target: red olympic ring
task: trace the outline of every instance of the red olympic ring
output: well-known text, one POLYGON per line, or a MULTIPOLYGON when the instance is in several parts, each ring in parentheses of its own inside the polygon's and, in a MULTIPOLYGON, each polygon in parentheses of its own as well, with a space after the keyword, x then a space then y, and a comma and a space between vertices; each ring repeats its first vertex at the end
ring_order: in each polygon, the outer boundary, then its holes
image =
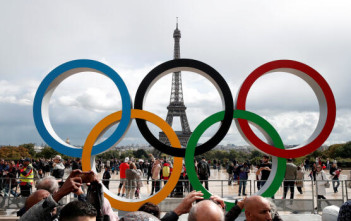
POLYGON ((320 118, 318 122, 316 130, 306 142, 307 143, 292 149, 279 149, 264 142, 259 138, 255 134, 250 127, 247 120, 237 119, 236 123, 240 132, 247 141, 264 152, 271 155, 284 158, 295 158, 307 155, 307 154, 311 153, 321 146, 328 137, 333 128, 336 116, 336 106, 334 96, 330 87, 323 77, 314 69, 300 62, 289 60, 277 60, 265 64, 259 67, 248 76, 243 83, 238 93, 235 105, 235 109, 246 110, 246 101, 249 90, 255 81, 266 73, 280 71, 288 72, 298 76, 305 80, 312 88, 317 96, 320 107, 320 118))

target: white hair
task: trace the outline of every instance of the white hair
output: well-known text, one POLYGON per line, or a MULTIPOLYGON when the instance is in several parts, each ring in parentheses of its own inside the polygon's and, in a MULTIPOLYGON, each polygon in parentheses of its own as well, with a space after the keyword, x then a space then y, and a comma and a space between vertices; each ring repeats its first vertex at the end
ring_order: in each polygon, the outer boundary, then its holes
POLYGON ((48 177, 45 177, 38 182, 37 182, 36 186, 37 190, 42 189, 46 190, 52 194, 56 193, 58 191, 59 187, 58 183, 55 177, 51 176, 46 176, 48 177))

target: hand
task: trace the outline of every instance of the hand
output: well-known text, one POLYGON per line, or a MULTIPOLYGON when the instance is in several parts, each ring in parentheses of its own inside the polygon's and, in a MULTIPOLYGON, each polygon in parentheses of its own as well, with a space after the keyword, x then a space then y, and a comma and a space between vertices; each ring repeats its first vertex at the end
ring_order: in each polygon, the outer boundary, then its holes
POLYGON ((189 213, 190 210, 192 206, 192 203, 196 201, 197 200, 203 199, 203 193, 200 191, 192 191, 192 192, 188 194, 176 208, 174 211, 178 216, 183 215, 181 214, 189 213))
POLYGON ((80 188, 82 184, 82 180, 81 177, 71 177, 72 173, 71 174, 66 180, 60 189, 53 195, 53 199, 57 202, 65 196, 72 192, 77 192, 80 188))
POLYGON ((215 202, 220 206, 221 206, 222 209, 225 209, 225 204, 223 199, 218 196, 214 195, 210 197, 210 201, 211 200, 215 202))
POLYGON ((237 204, 241 210, 243 209, 246 201, 246 197, 242 200, 237 202, 237 204))
POLYGON ((83 173, 80 169, 75 169, 77 170, 73 170, 67 179, 71 178, 78 177, 83 173))

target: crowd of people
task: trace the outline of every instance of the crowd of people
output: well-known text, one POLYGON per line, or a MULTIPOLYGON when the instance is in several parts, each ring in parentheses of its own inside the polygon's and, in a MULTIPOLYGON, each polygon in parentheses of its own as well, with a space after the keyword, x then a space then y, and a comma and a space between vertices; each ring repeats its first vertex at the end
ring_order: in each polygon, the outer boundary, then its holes
MULTIPOLYGON (((31 208, 39 202, 52 205, 50 214, 69 214, 76 209, 92 211, 92 207, 86 204, 88 191, 81 190, 82 183, 89 183, 93 180, 76 175, 81 173, 81 163, 79 158, 72 160, 63 160, 59 154, 52 159, 42 159, 32 160, 28 158, 15 161, 0 160, 0 194, 4 196, 9 195, 27 197, 25 207, 19 211, 19 215, 28 214, 31 208), (52 213, 52 209, 56 208, 61 198, 72 191, 77 198, 85 204, 79 203, 68 204, 73 208, 68 207, 57 212, 52 213), (64 182, 65 169, 72 172, 64 182), (36 191, 32 194, 34 180, 39 180, 36 184, 36 191)), ((129 199, 140 198, 141 189, 143 185, 151 183, 151 196, 159 191, 162 185, 166 184, 173 171, 173 162, 166 158, 156 158, 150 155, 150 159, 145 161, 127 157, 122 161, 114 159, 104 161, 96 160, 96 171, 102 174, 102 183, 107 189, 113 174, 119 174, 120 180, 117 195, 129 199)), ((328 158, 324 163, 319 157, 315 162, 310 162, 306 159, 302 164, 297 166, 288 158, 283 186, 283 199, 287 198, 288 191, 290 190, 290 199, 294 199, 294 190, 296 186, 299 193, 303 194, 305 174, 315 181, 317 198, 325 200, 326 190, 332 184, 334 193, 338 193, 340 170, 335 162, 330 162, 328 158)), ((258 190, 266 183, 272 168, 269 156, 263 156, 260 164, 253 166, 249 161, 243 162, 232 161, 227 165, 228 185, 238 183, 238 196, 246 196, 246 186, 251 170, 256 176, 258 190)), ((211 175, 211 163, 203 157, 199 161, 193 160, 199 180, 203 183, 205 188, 209 189, 208 181, 211 175)), ((188 200, 194 195, 201 197, 193 192, 190 184, 185 182, 188 178, 184 164, 179 182, 170 196, 178 195, 183 198, 185 192, 190 192, 183 200, 188 200)), ((197 220, 196 215, 197 208, 209 206, 213 201, 199 203, 194 207, 190 207, 185 211, 189 212, 189 220, 197 220)), ((239 206, 227 213, 220 215, 218 220, 236 220, 226 218, 229 216, 238 215, 243 208, 239 206)), ((245 214, 250 211, 250 199, 255 199, 257 203, 268 203, 265 198, 256 198, 252 196, 243 201, 242 206, 246 201, 245 214)), ((280 220, 272 214, 274 206, 270 202, 270 209, 263 213, 275 220, 280 220)), ((180 215, 174 212, 167 215, 160 220, 173 220, 180 215)), ((91 216, 101 216, 101 210, 87 215, 91 216)), ((145 211, 158 206, 154 205, 145 205, 145 211)), ((320 200, 315 210, 321 210, 320 200)), ((111 210, 111 206, 105 206, 111 210)), ((215 163, 216 168, 220 166, 215 163)), ((327 205, 331 204, 326 200, 327 205)), ((98 176, 94 176, 95 181, 98 176)), ((51 217, 60 217, 56 215, 51 217)))
MULTIPOLYGON (((294 164, 292 159, 287 159, 286 168, 283 185, 283 199, 286 199, 288 191, 290 190, 290 199, 294 199, 295 191, 295 186, 300 194, 303 194, 303 190, 305 178, 305 174, 309 176, 316 186, 316 193, 318 201, 317 206, 314 210, 321 210, 321 200, 325 200, 328 205, 332 205, 326 198, 326 189, 330 187, 330 183, 332 183, 334 193, 337 193, 340 185, 339 177, 342 171, 339 167, 338 169, 336 159, 332 163, 328 158, 324 163, 319 156, 314 163, 306 159, 298 166, 294 164)), ((247 162, 243 163, 239 163, 234 160, 227 168, 228 176, 228 185, 231 185, 231 183, 237 181, 239 185, 238 197, 242 194, 245 195, 245 188, 250 170, 249 164, 247 162)), ((258 191, 265 184, 270 174, 272 166, 271 161, 270 163, 268 155, 263 156, 260 164, 256 165, 254 170, 256 177, 258 191)))
MULTIPOLYGON (((31 221, 44 220, 57 220, 61 221, 80 220, 96 221, 94 220, 114 221, 121 220, 125 221, 138 220, 153 220, 174 221, 178 220, 181 215, 188 214, 188 221, 204 220, 223 221, 227 221, 236 220, 243 210, 247 221, 282 220, 274 204, 270 199, 259 196, 254 196, 246 197, 242 200, 238 202, 227 212, 224 200, 217 196, 212 196, 208 199, 204 199, 202 192, 193 191, 188 194, 174 210, 168 212, 161 218, 160 208, 156 205, 150 202, 143 204, 138 211, 128 213, 120 218, 112 209, 108 199, 104 198, 101 189, 101 185, 96 175, 92 171, 85 173, 78 169, 72 171, 72 172, 59 189, 57 180, 50 176, 40 180, 38 183, 37 190, 28 197, 22 211, 20 220, 31 221), (86 195, 75 200, 69 203, 64 206, 60 205, 60 200, 65 196, 71 193, 79 195, 84 195, 81 189, 83 183, 87 183, 89 187, 86 195), (85 179, 85 177, 90 177, 90 179, 85 179)), ((337 220, 343 221, 351 219, 351 200, 342 206, 339 211, 337 220)))

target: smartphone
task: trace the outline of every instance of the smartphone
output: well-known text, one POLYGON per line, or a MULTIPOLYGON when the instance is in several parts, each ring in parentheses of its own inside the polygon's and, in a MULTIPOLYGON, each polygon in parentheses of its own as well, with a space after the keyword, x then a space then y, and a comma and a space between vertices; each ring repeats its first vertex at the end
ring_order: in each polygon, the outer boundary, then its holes
POLYGON ((94 173, 90 172, 84 172, 78 176, 81 177, 82 181, 82 183, 91 183, 94 179, 94 173))

